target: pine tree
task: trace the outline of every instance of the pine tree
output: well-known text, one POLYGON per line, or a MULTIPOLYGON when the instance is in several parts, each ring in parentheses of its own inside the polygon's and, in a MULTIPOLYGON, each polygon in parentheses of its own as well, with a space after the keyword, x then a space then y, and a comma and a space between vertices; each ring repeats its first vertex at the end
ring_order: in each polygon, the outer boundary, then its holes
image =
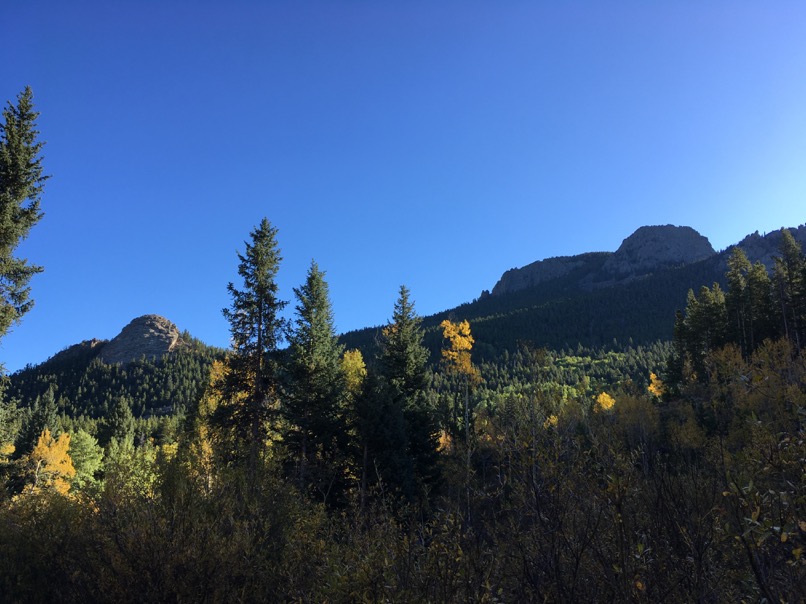
POLYGON ((725 297, 728 320, 728 329, 729 339, 740 343, 742 352, 745 357, 751 352, 750 320, 749 290, 747 284, 747 276, 751 269, 751 265, 744 251, 735 246, 728 261, 728 270, 727 274, 728 290, 725 297))
POLYGON ((774 320, 774 304, 772 296, 772 285, 766 267, 758 260, 751 268, 747 276, 747 286, 749 310, 749 334, 750 348, 754 351, 766 339, 775 337, 774 320))
POLYGON ((774 276, 775 280, 775 288, 780 319, 785 334, 799 350, 806 341, 806 335, 803 324, 806 320, 806 294, 804 290, 804 269, 805 262, 798 243, 787 229, 782 229, 779 247, 780 256, 775 258, 774 276))
POLYGON ((343 474, 347 432, 340 402, 344 395, 345 385, 340 359, 343 348, 337 341, 328 289, 323 273, 313 261, 304 285, 294 291, 297 300, 296 315, 289 338, 289 358, 288 369, 290 380, 287 399, 284 404, 286 427, 283 441, 295 461, 297 479, 302 489, 308 484, 315 487, 323 499, 327 500, 332 488, 340 482, 339 475, 343 474))
POLYGON ((36 444, 42 432, 46 429, 55 434, 59 427, 58 412, 55 395, 55 388, 52 384, 45 393, 35 399, 28 416, 24 422, 22 430, 18 434, 16 446, 16 455, 22 455, 29 453, 36 444))
POLYGON ((26 259, 13 257, 14 250, 43 215, 40 209, 40 199, 44 182, 48 177, 43 175, 42 160, 40 153, 44 143, 37 140, 36 120, 39 114, 33 108, 31 88, 27 87, 18 97, 16 106, 9 102, 3 113, 4 123, 0 125, 0 337, 6 334, 11 325, 20 321, 21 317, 32 308, 33 301, 29 299, 30 291, 28 284, 33 275, 42 271, 41 267, 28 264, 26 259))
POLYGON ((251 232, 251 243, 247 242, 244 254, 238 254, 239 262, 238 272, 243 281, 243 289, 237 289, 231 282, 227 287, 232 299, 231 307, 222 311, 230 326, 232 348, 221 387, 224 403, 216 410, 216 421, 224 427, 232 429, 237 439, 248 447, 248 468, 250 477, 254 478, 260 456, 264 449, 270 423, 276 423, 279 404, 279 374, 277 356, 278 347, 282 340, 285 322, 279 314, 287 303, 278 299, 276 278, 282 258, 276 240, 277 230, 264 218, 258 227, 251 232))
POLYGON ((395 304, 392 320, 383 330, 382 335, 380 362, 382 376, 387 387, 385 395, 394 409, 400 409, 404 420, 408 455, 411 461, 413 477, 402 476, 404 493, 410 497, 414 496, 413 487, 421 492, 433 486, 438 476, 437 460, 438 430, 435 413, 426 395, 426 390, 429 384, 429 375, 427 367, 428 351, 423 345, 423 332, 420 319, 415 312, 414 305, 409 298, 409 290, 401 285, 398 299, 395 304))
POLYGON ((134 442, 136 422, 131 409, 131 405, 129 399, 124 396, 118 396, 115 400, 108 416, 105 421, 106 426, 104 432, 103 444, 106 445, 114 438, 120 443, 127 442, 134 442))
POLYGON ((0 376, 0 464, 2 464, 4 459, 9 457, 14 453, 15 449, 14 443, 20 428, 20 414, 14 401, 8 400, 5 396, 5 389, 6 385, 4 376, 0 376))

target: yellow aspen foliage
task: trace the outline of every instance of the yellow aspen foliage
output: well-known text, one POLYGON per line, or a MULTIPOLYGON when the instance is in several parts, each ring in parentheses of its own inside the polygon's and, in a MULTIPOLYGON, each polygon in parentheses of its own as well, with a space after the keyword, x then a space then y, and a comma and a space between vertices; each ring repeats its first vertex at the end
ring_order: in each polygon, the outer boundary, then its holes
POLYGON ((359 349, 345 351, 341 360, 341 365, 345 378, 346 388, 351 396, 357 396, 361 391, 367 372, 366 365, 359 349))
POLYGON ((450 452, 453 448, 453 440, 450 434, 446 430, 441 430, 439 436, 438 451, 443 452, 450 452))
POLYGON ((4 443, 0 445, 0 461, 3 461, 8 458, 13 454, 16 449, 13 443, 4 443))
POLYGON ((56 440, 52 436, 50 430, 46 428, 41 434, 36 445, 28 458, 33 475, 33 481, 30 491, 35 492, 42 489, 52 489, 62 494, 66 494, 70 487, 69 480, 75 476, 76 472, 68 452, 70 441, 70 435, 66 433, 61 434, 56 440))
POLYGON ((469 322, 465 320, 457 324, 446 319, 440 325, 443 331, 443 336, 449 343, 449 347, 442 350, 443 360, 450 370, 473 379, 478 379, 478 371, 471 363, 471 352, 474 340, 471 334, 469 322))
POLYGON ((650 383, 648 387, 648 392, 654 396, 659 397, 663 396, 666 390, 665 386, 661 379, 654 373, 650 372, 650 383))
POLYGON ((549 415, 546 419, 543 424, 543 429, 556 428, 558 425, 558 416, 554 415, 549 415))
POLYGON ((605 392, 601 392, 596 399, 594 407, 595 412, 609 411, 613 408, 615 404, 615 400, 612 396, 605 392))
MULTIPOLYGON (((199 402, 196 416, 193 420, 186 454, 183 460, 190 474, 208 491, 212 489, 214 472, 214 458, 213 435, 210 423, 210 419, 221 401, 222 397, 220 387, 226 371, 225 363, 217 360, 213 362, 208 380, 208 386, 199 402)), ((171 450, 165 453, 172 454, 171 450)))

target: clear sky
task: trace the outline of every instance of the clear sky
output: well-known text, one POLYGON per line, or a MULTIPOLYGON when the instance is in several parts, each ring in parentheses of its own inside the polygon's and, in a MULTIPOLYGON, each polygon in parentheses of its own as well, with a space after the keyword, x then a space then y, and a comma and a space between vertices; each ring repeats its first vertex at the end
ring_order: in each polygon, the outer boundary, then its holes
POLYGON ((613 250, 640 225, 669 224, 694 226, 720 250, 750 233, 806 223, 806 2, 611 2, 335 1, 27 0, 0 4, 0 101, 12 100, 28 84, 34 91, 49 180, 42 201, 45 215, 18 252, 46 270, 32 280, 35 308, 0 343, 0 359, 10 371, 44 360, 67 346, 89 338, 112 338, 135 316, 157 312, 211 345, 228 346, 228 327, 220 312, 229 302, 225 284, 236 279, 237 252, 264 215, 277 227, 284 259, 279 278, 282 296, 290 300, 313 258, 326 270, 339 331, 385 323, 401 283, 410 288, 420 314, 430 314, 475 298, 507 269, 551 256, 613 250))

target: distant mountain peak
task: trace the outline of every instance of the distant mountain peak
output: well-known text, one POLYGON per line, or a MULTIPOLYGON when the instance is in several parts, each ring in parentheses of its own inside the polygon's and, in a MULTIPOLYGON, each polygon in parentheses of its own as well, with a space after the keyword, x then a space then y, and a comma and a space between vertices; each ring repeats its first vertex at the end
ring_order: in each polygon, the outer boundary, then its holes
POLYGON ((603 267, 604 271, 614 275, 639 275, 648 273, 658 269, 687 264, 705 259, 716 254, 708 239, 689 226, 660 225, 658 226, 642 226, 624 240, 616 252, 608 258, 603 267))
POLYGON ((535 262, 521 268, 507 270, 492 290, 492 295, 500 295, 531 288, 546 282, 562 278, 577 279, 578 284, 586 288, 607 286, 652 273, 657 270, 693 263, 710 257, 716 254, 708 239, 691 227, 668 225, 642 226, 624 240, 616 252, 594 252, 564 257, 551 258, 535 262))
POLYGON ((103 346, 98 357, 104 362, 111 364, 119 363, 125 364, 144 357, 151 360, 158 359, 182 346, 183 342, 176 326, 166 318, 153 314, 149 314, 134 319, 114 338, 103 346))

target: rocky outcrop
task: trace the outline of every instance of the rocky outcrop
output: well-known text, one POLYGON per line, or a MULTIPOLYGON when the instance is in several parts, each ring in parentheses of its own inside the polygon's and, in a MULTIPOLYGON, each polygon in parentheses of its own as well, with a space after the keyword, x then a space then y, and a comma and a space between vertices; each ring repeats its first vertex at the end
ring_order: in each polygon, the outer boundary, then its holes
POLYGON ((557 257, 535 262, 524 267, 506 271, 492 290, 492 295, 500 295, 531 288, 553 280, 565 278, 585 290, 595 289, 629 281, 662 269, 683 265, 706 259, 716 254, 708 240, 692 228, 666 225, 641 227, 624 240, 616 252, 596 252, 565 257, 557 257))
POLYGON ((148 359, 157 359, 175 350, 183 344, 176 326, 165 318, 158 315, 144 315, 133 320, 114 338, 102 347, 99 357, 102 361, 111 364, 119 363, 124 364, 144 357, 148 359))
POLYGON ((83 341, 77 344, 67 347, 47 360, 45 363, 50 364, 68 364, 83 359, 89 360, 95 357, 107 342, 106 340, 93 339, 83 341))
POLYGON ((645 226, 640 228, 622 242, 617 251, 604 263, 603 271, 615 276, 634 276, 643 275, 659 269, 687 264, 708 258, 716 254, 708 239, 692 228, 683 226, 663 225, 665 226, 645 226))
POLYGON ((534 287, 542 283, 566 276, 574 271, 584 268, 589 263, 591 254, 583 254, 575 256, 554 257, 532 263, 522 268, 514 268, 505 272, 492 290, 492 295, 500 295, 534 287))
MULTIPOLYGON (((779 230, 761 236, 758 231, 749 235, 736 245, 743 250, 751 262, 761 261, 766 266, 768 270, 772 270, 774 265, 774 257, 779 256, 779 248, 781 235, 779 230)), ((802 249, 806 250, 806 224, 798 227, 788 229, 796 241, 800 243, 802 249)), ((732 246, 727 250, 728 254, 734 246, 732 246)))

